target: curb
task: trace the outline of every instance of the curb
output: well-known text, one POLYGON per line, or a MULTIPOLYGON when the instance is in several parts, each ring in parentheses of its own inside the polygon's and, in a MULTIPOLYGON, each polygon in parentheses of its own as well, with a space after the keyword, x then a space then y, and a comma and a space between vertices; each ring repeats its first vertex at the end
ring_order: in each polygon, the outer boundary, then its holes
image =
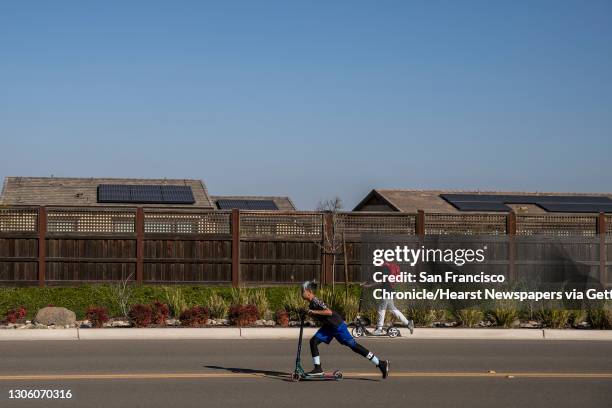
MULTIPOLYGON (((152 328, 56 329, 0 330, 0 341, 47 340, 179 340, 183 339, 214 340, 254 340, 297 339, 299 332, 299 328, 248 328, 227 327, 223 328, 152 328)), ((588 341, 612 341, 612 330, 564 330, 542 329, 513 329, 423 328, 417 328, 411 336, 408 329, 400 328, 401 336, 393 341, 424 340, 430 339, 443 340, 544 340, 548 341, 563 340, 588 341)), ((314 334, 317 328, 304 328, 304 337, 308 338, 314 334)), ((367 337, 376 341, 388 339, 387 337, 367 337)))

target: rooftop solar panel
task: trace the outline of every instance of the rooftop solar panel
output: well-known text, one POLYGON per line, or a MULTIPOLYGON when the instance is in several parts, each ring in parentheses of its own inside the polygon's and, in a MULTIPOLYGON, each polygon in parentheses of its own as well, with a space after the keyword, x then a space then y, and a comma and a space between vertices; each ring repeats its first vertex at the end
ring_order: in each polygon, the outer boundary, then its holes
POLYGON ((218 199, 217 202, 217 207, 220 209, 230 209, 253 210, 278 210, 277 206, 273 200, 251 200, 229 199, 218 199))
POLYGON ((191 187, 187 186, 159 185, 117 185, 103 184, 98 186, 98 202, 103 203, 126 203, 161 204, 193 204, 195 201, 191 187))
POLYGON ((505 204, 531 204, 539 206, 547 211, 554 212, 609 212, 612 207, 612 199, 606 196, 535 195, 514 195, 472 194, 441 194, 440 197, 447 201, 456 208, 462 211, 508 211, 511 209, 505 204))
POLYGON ((580 213, 600 213, 598 212, 612 213, 612 203, 608 204, 574 203, 540 203, 539 205, 544 209, 549 212, 557 212, 580 213))
POLYGON ((463 202, 458 202, 453 204, 458 210, 463 211, 487 211, 504 212, 508 212, 512 209, 502 203, 494 202, 471 202, 465 201, 463 202))

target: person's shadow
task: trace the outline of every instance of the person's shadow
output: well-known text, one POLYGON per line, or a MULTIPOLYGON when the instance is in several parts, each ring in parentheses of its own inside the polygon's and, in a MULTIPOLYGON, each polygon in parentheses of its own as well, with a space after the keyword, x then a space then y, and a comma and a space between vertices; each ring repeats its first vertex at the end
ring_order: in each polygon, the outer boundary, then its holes
MULTIPOLYGON (((204 367, 211 369, 228 371, 232 373, 248 374, 259 375, 264 377, 269 378, 285 381, 292 382, 291 373, 277 371, 265 370, 251 369, 247 368, 225 367, 213 365, 205 365, 204 367)), ((346 378, 343 380, 377 381, 376 379, 368 378, 354 378, 346 378)))
POLYGON ((291 373, 277 371, 265 370, 251 369, 247 368, 225 367, 213 365, 205 365, 204 367, 211 369, 228 371, 232 373, 250 374, 264 376, 264 377, 276 379, 286 381, 291 381, 291 373))

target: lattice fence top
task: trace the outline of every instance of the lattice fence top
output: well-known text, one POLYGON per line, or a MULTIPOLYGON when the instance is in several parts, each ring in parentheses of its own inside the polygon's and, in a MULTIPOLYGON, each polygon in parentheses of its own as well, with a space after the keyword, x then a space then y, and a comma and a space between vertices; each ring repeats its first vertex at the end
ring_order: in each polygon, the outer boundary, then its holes
POLYGON ((506 216, 494 214, 425 214, 425 235, 497 235, 506 234, 506 216))
POLYGON ((34 209, 22 209, 0 208, 0 232, 37 232, 38 212, 34 209))
POLYGON ((49 209, 47 212, 47 231, 51 233, 135 233, 135 211, 130 209, 114 209, 97 209, 93 210, 73 209, 49 209))
POLYGON ((241 212, 240 217, 240 231, 242 236, 249 237, 290 237, 310 239, 320 239, 322 235, 322 215, 313 213, 299 214, 289 214, 266 212, 241 212))
POLYGON ((527 235, 572 236, 596 236, 596 222, 597 216, 585 215, 552 215, 548 214, 543 216, 535 215, 517 215, 517 235, 527 235))
POLYGON ((342 233, 348 236, 357 236, 361 234, 384 234, 407 235, 415 235, 416 214, 386 215, 375 215, 347 214, 343 213, 337 215, 335 226, 337 232, 342 233))
POLYGON ((145 233, 195 234, 230 234, 230 214, 226 212, 216 212, 197 213, 193 212, 145 212, 145 221, 144 225, 145 233))

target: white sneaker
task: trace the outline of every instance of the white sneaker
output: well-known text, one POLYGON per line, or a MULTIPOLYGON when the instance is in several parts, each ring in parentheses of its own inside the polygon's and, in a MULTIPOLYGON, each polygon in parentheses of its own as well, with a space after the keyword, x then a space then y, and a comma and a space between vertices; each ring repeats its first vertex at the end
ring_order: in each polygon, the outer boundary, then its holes
POLYGON ((373 333, 373 335, 383 335, 384 333, 382 329, 376 329, 373 333))

